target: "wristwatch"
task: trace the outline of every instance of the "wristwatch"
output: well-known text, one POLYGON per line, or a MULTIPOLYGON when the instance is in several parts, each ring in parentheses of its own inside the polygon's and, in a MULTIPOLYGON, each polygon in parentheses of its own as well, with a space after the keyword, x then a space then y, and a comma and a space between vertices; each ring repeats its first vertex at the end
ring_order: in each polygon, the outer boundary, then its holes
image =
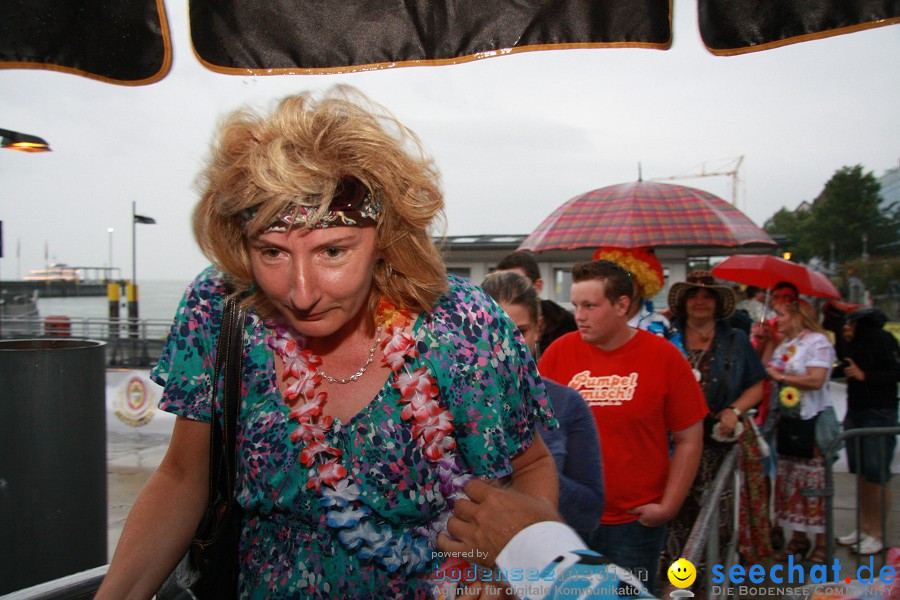
POLYGON ((737 407, 733 406, 728 407, 733 411, 738 418, 742 415, 742 411, 737 407))

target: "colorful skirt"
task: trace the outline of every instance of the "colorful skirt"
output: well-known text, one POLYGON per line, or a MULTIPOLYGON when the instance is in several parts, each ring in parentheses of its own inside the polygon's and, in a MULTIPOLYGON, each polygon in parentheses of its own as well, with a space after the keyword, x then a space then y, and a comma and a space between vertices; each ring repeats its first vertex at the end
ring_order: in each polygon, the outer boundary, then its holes
POLYGON ((825 469, 824 458, 820 457, 806 459, 778 454, 776 493, 776 506, 778 523, 781 527, 810 534, 823 534, 825 530, 825 501, 824 496, 811 497, 803 494, 803 489, 823 490, 825 482, 825 469))

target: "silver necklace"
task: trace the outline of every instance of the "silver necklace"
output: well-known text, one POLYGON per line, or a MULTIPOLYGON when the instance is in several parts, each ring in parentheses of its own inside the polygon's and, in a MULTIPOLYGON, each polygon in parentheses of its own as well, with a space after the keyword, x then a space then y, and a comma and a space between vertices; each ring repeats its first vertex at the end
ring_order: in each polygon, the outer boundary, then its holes
POLYGON ((347 384, 356 381, 362 376, 373 361, 376 350, 381 340, 381 335, 383 327, 379 326, 376 331, 375 340, 369 352, 368 358, 363 366, 355 373, 346 378, 341 378, 333 377, 327 374, 320 368, 316 366, 316 372, 325 379, 331 383, 340 384, 347 384))
POLYGON ((700 367, 707 350, 703 349, 698 350, 694 349, 689 351, 688 358, 690 364, 692 368, 692 372, 698 382, 702 381, 702 374, 700 370, 700 367))

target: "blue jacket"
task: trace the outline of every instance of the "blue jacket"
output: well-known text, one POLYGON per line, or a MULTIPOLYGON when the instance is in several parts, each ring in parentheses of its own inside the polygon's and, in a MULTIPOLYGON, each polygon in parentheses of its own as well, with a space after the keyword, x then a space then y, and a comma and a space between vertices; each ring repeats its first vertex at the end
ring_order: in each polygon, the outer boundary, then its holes
MULTIPOLYGON (((717 320, 714 338, 712 342, 709 368, 710 380, 704 384, 704 393, 709 408, 713 416, 736 401, 743 391, 767 377, 764 367, 745 332, 731 327, 721 320, 717 320), (723 389, 727 378, 727 390, 723 389)), ((685 329, 685 318, 679 318, 672 325, 680 332, 683 340, 685 329)))
POLYGON ((604 491, 602 473, 601 451, 595 421, 588 405, 576 390, 556 383, 546 378, 542 378, 547 390, 551 406, 559 424, 559 428, 554 430, 538 429, 540 435, 556 462, 559 481, 559 511, 569 525, 583 534, 589 533, 599 524, 604 506, 604 491))

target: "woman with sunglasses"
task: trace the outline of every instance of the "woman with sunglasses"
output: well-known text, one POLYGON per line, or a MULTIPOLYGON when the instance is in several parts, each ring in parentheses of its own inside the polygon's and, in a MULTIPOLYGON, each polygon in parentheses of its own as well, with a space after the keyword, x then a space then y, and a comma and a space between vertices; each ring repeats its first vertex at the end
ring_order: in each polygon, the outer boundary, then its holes
POLYGON ((178 415, 168 454, 134 505, 99 598, 150 598, 184 553, 206 503, 214 355, 226 286, 250 308, 244 327, 243 385, 238 427, 236 498, 243 509, 238 590, 240 598, 431 598, 437 591, 431 574, 442 563, 434 545, 470 478, 505 479, 517 490, 556 503, 557 488, 553 461, 535 428, 555 422, 531 355, 510 320, 479 288, 448 275, 429 231, 444 209, 436 170, 416 136, 381 108, 350 88, 339 87, 318 99, 307 93, 284 99, 269 116, 240 111, 225 121, 203 175, 203 194, 194 214, 194 234, 212 263, 187 290, 162 357, 151 376, 165 388, 159 407, 178 415))

